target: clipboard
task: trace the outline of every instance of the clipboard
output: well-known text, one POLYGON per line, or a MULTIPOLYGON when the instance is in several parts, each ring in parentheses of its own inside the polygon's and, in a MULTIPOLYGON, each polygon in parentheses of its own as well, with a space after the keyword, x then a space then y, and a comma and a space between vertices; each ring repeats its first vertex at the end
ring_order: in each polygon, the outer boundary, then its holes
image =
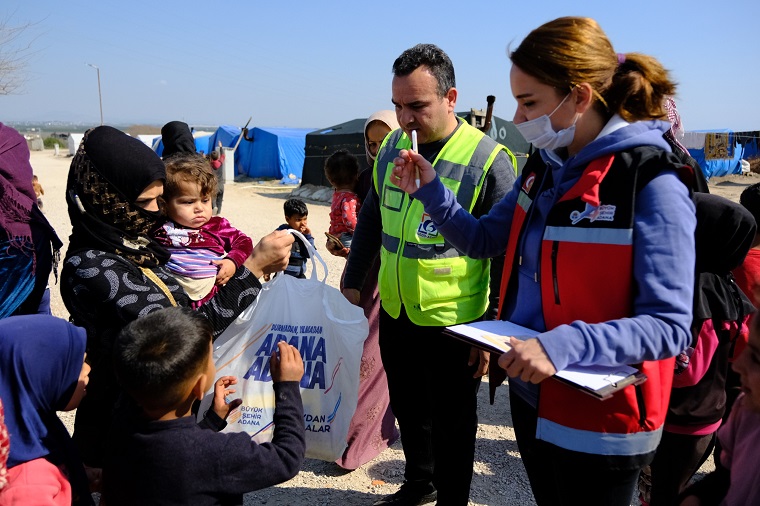
MULTIPOLYGON (((555 374, 554 379, 579 390, 600 400, 608 399, 617 392, 631 385, 638 385, 647 380, 646 375, 634 367, 626 365, 614 366, 571 366, 555 374)), ((494 353, 501 354, 510 350, 509 337, 515 337, 522 340, 537 336, 539 332, 521 326, 508 321, 480 321, 446 327, 444 332, 448 335, 466 342, 473 346, 494 353)))
POLYGON ((333 243, 335 245, 335 249, 341 249, 345 248, 344 244, 341 241, 337 236, 333 235, 328 232, 324 232, 329 242, 333 243))

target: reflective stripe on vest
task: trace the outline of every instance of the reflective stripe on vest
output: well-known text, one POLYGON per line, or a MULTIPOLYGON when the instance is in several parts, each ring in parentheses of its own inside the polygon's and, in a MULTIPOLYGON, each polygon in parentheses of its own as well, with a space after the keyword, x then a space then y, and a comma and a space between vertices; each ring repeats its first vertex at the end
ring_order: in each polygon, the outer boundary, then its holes
MULTIPOLYGON (((563 448, 574 451, 598 455, 641 455, 653 452, 657 449, 662 435, 662 427, 650 432, 628 433, 624 434, 586 431, 570 428, 543 418, 539 418, 537 423, 536 438, 550 442, 563 448)), ((606 402, 597 400, 594 402, 606 402)))
MULTIPOLYGON (((393 317, 398 317, 402 304, 413 324, 427 326, 443 326, 475 320, 487 309, 490 260, 468 258, 441 236, 419 202, 411 198, 390 182, 394 159, 402 149, 408 149, 412 142, 400 128, 388 135, 380 149, 375 167, 374 182, 379 199, 383 230, 382 234, 381 265, 378 281, 383 308, 393 317)), ((506 148, 466 123, 462 123, 437 155, 433 165, 441 181, 453 192, 462 207, 471 212, 477 202, 488 171, 497 154, 506 148)))

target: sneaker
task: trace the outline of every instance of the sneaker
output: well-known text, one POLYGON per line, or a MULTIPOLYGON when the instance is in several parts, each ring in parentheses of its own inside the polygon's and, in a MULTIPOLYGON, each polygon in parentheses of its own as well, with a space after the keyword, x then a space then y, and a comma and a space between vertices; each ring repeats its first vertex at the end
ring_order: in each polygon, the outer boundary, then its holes
POLYGON ((433 490, 432 492, 423 493, 402 485, 400 489, 395 493, 384 497, 378 501, 374 502, 372 506, 419 506, 432 503, 437 500, 437 491, 433 490))

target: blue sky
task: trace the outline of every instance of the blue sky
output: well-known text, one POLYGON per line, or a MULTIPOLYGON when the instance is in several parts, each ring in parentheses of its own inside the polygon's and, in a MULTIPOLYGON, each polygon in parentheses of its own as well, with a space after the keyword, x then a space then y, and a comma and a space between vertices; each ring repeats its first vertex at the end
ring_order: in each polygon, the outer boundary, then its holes
POLYGON ((287 2, 164 0, 93 1, 1 0, 0 19, 13 26, 31 22, 22 39, 31 44, 24 89, 0 98, 0 121, 51 120, 99 122, 97 74, 86 62, 100 66, 104 119, 109 124, 149 123, 158 125, 177 119, 193 124, 242 124, 252 115, 252 126, 320 128, 367 115, 378 109, 391 108, 391 64, 403 50, 419 42, 432 42, 445 49, 455 64, 459 94, 457 111, 484 108, 486 95, 496 95, 495 114, 511 120, 515 106, 509 90, 507 45, 516 45, 532 29, 553 18, 566 15, 582 15, 597 18, 618 52, 642 52, 658 57, 679 84, 677 103, 687 130, 729 128, 736 130, 760 130, 758 31, 760 1, 652 0, 626 1, 607 0, 449 1, 371 2, 353 1, 287 2))

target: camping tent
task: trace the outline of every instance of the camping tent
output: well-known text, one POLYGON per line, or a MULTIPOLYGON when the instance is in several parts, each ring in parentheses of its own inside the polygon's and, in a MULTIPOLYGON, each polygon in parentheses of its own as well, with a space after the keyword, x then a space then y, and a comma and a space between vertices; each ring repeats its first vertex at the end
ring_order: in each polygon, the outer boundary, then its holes
POLYGON ((686 132, 683 142, 691 155, 700 165, 706 178, 716 177, 741 173, 741 160, 760 156, 758 132, 734 132, 728 129, 713 129, 715 130, 686 132), (710 137, 717 141, 711 142, 710 137))
POLYGON ((69 133, 68 138, 68 143, 69 155, 74 157, 82 140, 85 134, 82 133, 69 133))
MULTIPOLYGON (((324 174, 324 164, 327 157, 334 152, 340 149, 345 149, 359 158, 361 168, 366 167, 363 130, 366 119, 360 118, 312 132, 306 136, 306 152, 303 170, 303 183, 325 186, 330 186, 324 174)), ((508 147, 517 157, 519 171, 525 163, 530 147, 512 123, 501 118, 493 116, 489 136, 508 147)), ((466 121, 470 122, 471 112, 456 114, 466 121)))
MULTIPOLYGON (((201 151, 205 154, 209 153, 210 140, 214 132, 202 131, 193 131, 192 134, 194 138, 195 144, 196 152, 201 152, 201 151)), ((161 157, 163 152, 164 147, 163 142, 158 136, 159 141, 157 145, 155 145, 154 151, 161 157)))
MULTIPOLYGON (((274 178, 281 179, 283 183, 299 184, 301 178, 304 161, 304 150, 306 134, 313 129, 255 127, 248 131, 247 139, 241 140, 234 155, 235 163, 235 174, 255 178, 274 178)), ((240 128, 223 124, 210 138, 208 147, 217 146, 220 140, 225 147, 234 147, 237 142, 241 132, 240 128)))
POLYGON ((305 142, 305 158, 303 164, 303 184, 312 184, 322 186, 330 186, 324 174, 324 162, 331 154, 340 149, 345 149, 350 153, 356 155, 359 160, 361 169, 366 167, 363 130, 366 119, 360 118, 312 132, 306 135, 305 142))
POLYGON ((155 151, 159 142, 161 141, 161 136, 153 134, 138 134, 136 137, 149 147, 155 151))

